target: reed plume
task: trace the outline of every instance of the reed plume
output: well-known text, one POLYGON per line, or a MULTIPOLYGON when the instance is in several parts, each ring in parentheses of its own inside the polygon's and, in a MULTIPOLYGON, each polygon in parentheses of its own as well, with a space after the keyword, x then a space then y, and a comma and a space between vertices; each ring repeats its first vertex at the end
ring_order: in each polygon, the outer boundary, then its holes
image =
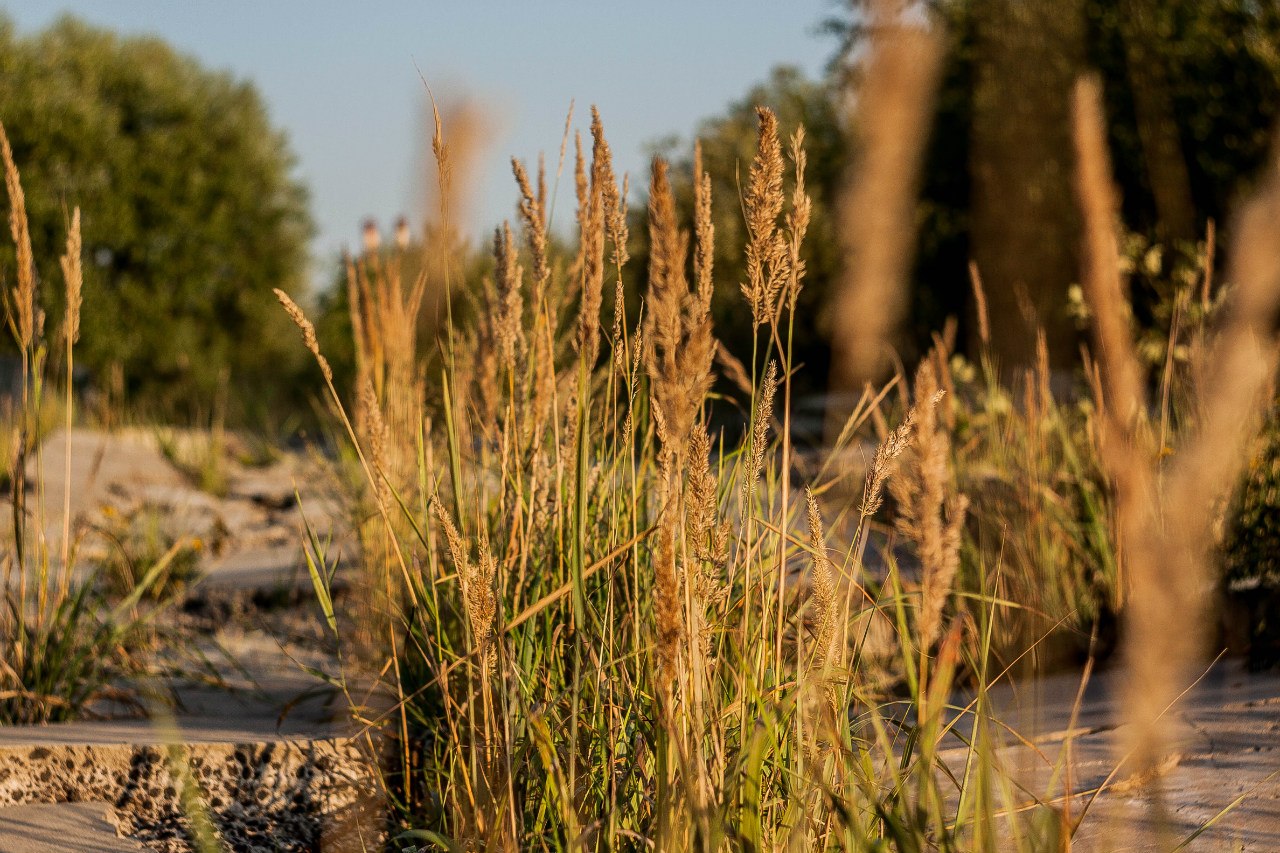
POLYGON ((605 137, 602 122, 597 108, 593 106, 591 130, 593 138, 593 180, 599 185, 601 194, 603 219, 606 233, 613 248, 610 259, 620 277, 622 268, 629 259, 627 247, 629 232, 627 222, 626 189, 625 184, 620 190, 614 170, 611 150, 605 137))
POLYGON ((711 331, 710 294, 690 292, 684 269, 689 237, 679 229, 665 161, 654 159, 649 207, 651 248, 647 327, 648 351, 647 361, 655 413, 660 419, 660 435, 665 450, 678 453, 689 437, 694 420, 712 381, 711 370, 715 347, 711 331))
POLYGON ((80 339, 80 314, 83 300, 82 295, 83 274, 82 265, 82 246, 80 209, 76 207, 73 212, 70 226, 67 237, 65 254, 59 259, 66 288, 65 325, 65 335, 68 348, 80 339))
POLYGON ((939 423, 937 405, 944 393, 940 390, 933 361, 927 358, 919 365, 913 389, 917 425, 912 462, 899 477, 890 480, 889 487, 898 505, 897 529, 914 544, 921 564, 922 578, 920 609, 917 624, 921 654, 930 647, 941 633, 941 615, 959 567, 959 550, 968 500, 962 495, 950 493, 950 441, 944 426, 939 423))
POLYGON ((883 503, 883 491, 897 460, 910 446, 915 430, 919 411, 925 406, 932 407, 941 397, 936 395, 932 400, 918 401, 916 405, 909 408, 901 423, 878 445, 873 461, 866 474, 863 497, 858 511, 864 518, 876 515, 883 503))
POLYGON ((701 142, 696 140, 694 150, 694 223, 695 245, 694 263, 696 287, 700 297, 709 303, 713 287, 714 249, 715 226, 712 217, 711 175, 703 169, 701 142))
POLYGON ((869 53, 857 90, 857 125, 859 137, 855 170, 839 202, 845 263, 834 305, 836 356, 832 367, 836 379, 851 388, 859 387, 881 369, 887 344, 906 310, 906 279, 915 231, 914 207, 918 174, 928 133, 928 120, 943 53, 939 37, 930 31, 900 22, 888 22, 886 10, 876 10, 870 25, 869 53))
POLYGON ((1077 168, 1076 191, 1083 222, 1084 289, 1093 310, 1095 332, 1099 345, 1101 365, 1108 384, 1108 402, 1118 423, 1127 424, 1134 418, 1145 417, 1146 406, 1142 372, 1134 347, 1130 328, 1128 302, 1122 278, 1118 237, 1119 200, 1111 178, 1111 166, 1106 145, 1101 86, 1096 77, 1086 77, 1077 82, 1073 102, 1075 151, 1077 168))
POLYGON ((757 483, 763 470, 768 443, 768 432, 773 419, 774 401, 778 387, 778 370, 776 361, 770 361, 767 367, 756 400, 748 459, 742 487, 744 505, 750 507, 757 483))
POLYGON ((74 377, 74 344, 79 340, 83 280, 81 222, 80 210, 77 206, 73 212, 67 237, 65 254, 59 259, 65 285, 65 312, 64 323, 66 382, 66 439, 64 465, 64 483, 68 485, 64 490, 63 519, 61 550, 62 572, 60 593, 65 597, 71 581, 70 555, 71 551, 71 457, 72 447, 70 439, 74 415, 73 395, 74 377))
POLYGON ((977 263, 971 260, 968 266, 970 282, 974 298, 975 314, 977 320, 980 340, 983 347, 989 347, 991 340, 989 314, 985 291, 977 263))
POLYGON ((705 663, 711 656, 711 640, 714 624, 711 617, 729 594, 721 574, 728 563, 731 530, 728 522, 720 520, 717 493, 717 478, 710 465, 711 447, 710 438, 704 425, 700 424, 695 427, 689 442, 689 470, 685 503, 685 519, 686 538, 690 544, 681 581, 688 586, 694 609, 693 614, 697 623, 689 633, 698 640, 700 660, 705 663))
POLYGON ((327 383, 333 383, 333 372, 327 360, 323 355, 320 350, 314 326, 301 309, 286 292, 276 287, 273 291, 289 317, 302 332, 304 345, 316 360, 327 383))
POLYGON ((754 329, 773 322, 777 312, 778 295, 787 279, 786 263, 787 255, 786 241, 778 231, 778 218, 784 205, 783 184, 784 163, 775 114, 767 108, 757 107, 756 111, 759 123, 757 151, 750 170, 747 190, 743 201, 747 225, 748 241, 744 250, 747 274, 747 280, 741 288, 751 308, 754 329))
POLYGON ((840 606, 834 570, 826 548, 821 515, 817 500, 810 487, 805 488, 805 497, 810 549, 812 553, 812 567, 810 575, 810 607, 813 624, 813 651, 808 664, 809 671, 822 673, 824 682, 830 678, 832 669, 841 666, 836 640, 840 606))
POLYGON ((513 157, 511 161, 514 176, 521 196, 518 207, 532 261, 534 305, 539 307, 550 273, 547 252, 547 231, 546 214, 542 197, 546 192, 535 193, 523 164, 517 159, 513 157))
POLYGON ((807 269, 801 251, 807 232, 812 212, 812 203, 806 189, 805 172, 807 165, 807 156, 804 145, 806 132, 801 124, 790 138, 789 151, 794 170, 794 182, 790 208, 785 217, 786 224, 787 256, 786 268, 789 278, 786 290, 790 311, 795 311, 797 301, 807 269))
POLYGON ((676 543, 682 495, 679 476, 700 407, 712 381, 711 368, 715 348, 709 311, 709 294, 691 294, 684 270, 689 237, 678 228, 666 162, 656 158, 653 163, 649 210, 651 252, 646 328, 646 364, 650 380, 651 411, 660 442, 659 465, 661 510, 655 570, 655 604, 660 658, 665 676, 674 677, 685 627, 681 623, 680 589, 676 563, 676 543))
MULTIPOLYGON (((590 180, 586 173, 580 136, 576 140, 577 147, 575 177, 578 201, 579 248, 575 266, 579 271, 580 306, 575 346, 588 369, 595 364, 598 353, 600 311, 602 302, 604 252, 605 243, 603 201, 596 162, 592 163, 590 180)), ((601 140, 597 140, 593 155, 598 151, 601 140)))
POLYGON ((34 264, 23 188, 7 135, 0 123, 0 154, 3 158, 6 187, 10 203, 9 221, 16 254, 16 285, 6 297, 9 319, 24 360, 24 370, 28 370, 27 360, 37 334, 39 322, 34 264))
POLYGON ((1159 489, 1157 452, 1152 443, 1143 378, 1128 330, 1128 305, 1121 282, 1115 228, 1118 201, 1110 180, 1099 82, 1089 77, 1077 83, 1074 99, 1077 193, 1085 223, 1085 288, 1094 316, 1094 328, 1101 354, 1096 376, 1107 405, 1099 438, 1104 463, 1116 487, 1121 545, 1125 560, 1126 678, 1125 711, 1131 723, 1125 757, 1136 761, 1135 776, 1146 784, 1157 778, 1156 769, 1168 765, 1169 710, 1185 687, 1204 651, 1203 623, 1214 582, 1211 566, 1212 522, 1221 500, 1239 474, 1248 439, 1259 415, 1261 392, 1276 369, 1276 314, 1280 301, 1280 257, 1274 249, 1274 235, 1280 227, 1280 181, 1275 170, 1241 215, 1231 263, 1235 285, 1225 323, 1208 346, 1208 366, 1195 381, 1194 428, 1175 453, 1159 489))
POLYGON ((495 263, 495 290, 496 298, 494 324, 496 342, 501 359, 509 371, 514 371, 526 344, 523 319, 523 268, 518 261, 518 254, 509 224, 504 223, 501 229, 495 229, 493 244, 495 263))

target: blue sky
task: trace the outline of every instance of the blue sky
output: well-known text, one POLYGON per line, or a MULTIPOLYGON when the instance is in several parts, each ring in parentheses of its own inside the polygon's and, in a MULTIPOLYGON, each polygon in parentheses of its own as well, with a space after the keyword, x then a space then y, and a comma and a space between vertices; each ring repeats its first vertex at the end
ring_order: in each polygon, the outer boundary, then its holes
POLYGON ((815 76, 835 45, 814 30, 834 8, 832 0, 758 2, 649 0, 627 4, 576 0, 527 0, 523 2, 345 2, 285 0, 80 0, 74 3, 24 1, 3 6, 23 33, 41 28, 67 10, 91 22, 123 32, 156 34, 210 66, 253 81, 266 99, 274 122, 288 131, 301 178, 309 185, 318 232, 313 251, 321 269, 344 245, 357 243, 359 221, 373 215, 387 228, 397 215, 421 210, 427 132, 422 74, 442 103, 465 97, 481 104, 486 116, 485 145, 466 226, 476 236, 513 214, 514 194, 509 165, 511 155, 532 161, 544 150, 553 169, 569 103, 576 100, 574 125, 586 131, 590 104, 599 105, 619 170, 630 172, 637 186, 647 170, 646 145, 666 136, 690 141, 700 119, 719 112, 780 63, 796 65, 815 76))

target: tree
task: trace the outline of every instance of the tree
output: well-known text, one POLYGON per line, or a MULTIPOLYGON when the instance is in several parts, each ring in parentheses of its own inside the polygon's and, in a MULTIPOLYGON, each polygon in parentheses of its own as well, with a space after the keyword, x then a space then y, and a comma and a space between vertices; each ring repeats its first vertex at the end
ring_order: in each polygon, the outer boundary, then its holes
MULTIPOLYGON (((982 271, 1006 363, 1025 363, 1033 350, 1032 324, 1022 315, 1028 303, 1047 326, 1058 364, 1075 355, 1074 331, 1064 314, 1066 288, 1076 275, 1077 222, 1072 201, 1068 105, 1071 85, 1079 74, 1095 70, 1103 80, 1115 177, 1123 197, 1125 225, 1152 240, 1182 245, 1201 236, 1209 218, 1228 225, 1231 206, 1264 164, 1280 110, 1280 7, 1249 0, 927 0, 917 5, 946 33, 949 47, 920 201, 922 222, 917 268, 917 326, 935 326, 946 313, 961 313, 967 297, 966 264, 973 257, 982 271)), ((869 33, 865 0, 850 0, 847 12, 826 24, 842 40, 832 70, 856 86, 858 61, 869 33)))
POLYGON ((260 95, 251 84, 206 69, 155 38, 124 38, 65 16, 44 32, 20 38, 11 22, 0 20, 0 113, 23 177, 46 315, 59 316, 61 279, 56 266, 71 208, 82 209, 85 267, 81 359, 94 372, 119 363, 135 401, 169 414, 205 407, 225 375, 246 405, 265 404, 287 392, 302 361, 271 289, 301 290, 306 270, 306 244, 311 232, 305 190, 292 175, 293 159, 283 133, 272 127, 260 95))

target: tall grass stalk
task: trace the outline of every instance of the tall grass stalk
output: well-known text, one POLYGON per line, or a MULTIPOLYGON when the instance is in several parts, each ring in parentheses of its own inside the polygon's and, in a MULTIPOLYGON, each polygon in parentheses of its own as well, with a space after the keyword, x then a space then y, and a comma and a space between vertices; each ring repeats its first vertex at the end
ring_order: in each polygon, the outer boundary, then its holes
POLYGON ((1128 330, 1128 306, 1122 291, 1114 231, 1118 204, 1112 187, 1102 122, 1101 91, 1098 80, 1085 78, 1076 86, 1074 104, 1078 192, 1086 226, 1086 288, 1093 305, 1104 368, 1101 374, 1107 409, 1103 459, 1116 483, 1121 517, 1121 540, 1126 561, 1127 639, 1124 656, 1128 670, 1125 708, 1132 725, 1125 755, 1132 756, 1137 779, 1149 780, 1157 813, 1163 806, 1156 769, 1167 765, 1170 747, 1168 709, 1176 703, 1196 664, 1205 655, 1207 606, 1214 587, 1212 560, 1214 514, 1239 476, 1247 442, 1261 415, 1265 389, 1276 373, 1277 315, 1280 310, 1280 255, 1275 251, 1273 235, 1280 224, 1280 186, 1274 170, 1239 216, 1230 277, 1235 284, 1225 321, 1208 342, 1206 356, 1193 375, 1194 393, 1189 412, 1191 424, 1167 464, 1162 464, 1164 445, 1154 446, 1149 405, 1128 330))
POLYGON ((0 610, 0 723, 32 723, 68 719, 89 712, 94 702, 105 698, 136 707, 136 697, 120 679, 146 669, 141 654, 148 642, 147 628, 156 608, 140 606, 144 594, 166 568, 172 554, 158 563, 115 603, 104 602, 91 577, 75 578, 78 532, 71 521, 71 428, 74 422, 74 345, 79 335, 82 281, 80 216, 77 208, 70 218, 62 264, 66 303, 62 333, 65 374, 64 498, 60 542, 55 550, 46 530, 43 453, 40 445, 49 412, 58 406, 49 406, 45 374, 50 347, 45 338, 45 316, 40 303, 21 178, 4 129, 0 126, 0 144, 17 265, 15 285, 4 293, 5 317, 21 358, 21 383, 10 472, 11 544, 0 556, 4 568, 0 610), (33 468, 37 487, 28 495, 27 474, 33 468))
MULTIPOLYGON (((901 376, 866 392, 840 430, 832 453, 793 501, 789 442, 790 320, 803 276, 801 247, 807 218, 802 131, 793 133, 787 177, 775 117, 761 110, 759 146, 743 205, 748 222, 746 305, 758 322, 747 423, 739 446, 712 429, 707 412, 717 363, 709 307, 715 287, 709 183, 697 173, 692 234, 684 230, 675 207, 667 163, 654 161, 649 192, 650 269, 641 314, 627 317, 625 219, 600 120, 593 112, 590 153, 577 145, 578 247, 568 258, 555 254, 547 235, 546 190, 515 162, 523 247, 508 227, 494 236, 495 270, 474 325, 455 330, 456 362, 442 367, 442 414, 416 424, 415 481, 424 499, 406 499, 364 446, 399 441, 385 420, 367 435, 351 424, 327 370, 330 395, 365 469, 370 490, 389 488, 374 517, 389 531, 405 590, 368 617, 382 622, 370 632, 393 638, 365 673, 383 673, 384 704, 361 713, 400 745, 383 778, 405 836, 468 849, 976 849, 1057 850, 1072 830, 1070 768, 1057 763, 1045 790, 1030 792, 999 755, 1009 736, 993 717, 992 689, 1069 617, 1055 608, 1049 625, 995 670, 1002 623, 1020 609, 1038 606, 1033 583, 1001 589, 1003 574, 1025 568, 989 564, 990 550, 971 549, 961 485, 972 461, 950 438, 976 392, 952 368, 946 335, 909 385, 901 376), (871 423, 885 426, 859 493, 841 501, 842 466, 871 423), (901 532, 922 569, 909 573, 879 543, 890 492, 901 532), (601 327, 606 277, 615 287, 614 329, 601 327), (952 699, 964 678, 977 698, 959 707, 952 699), (957 741, 963 745, 962 782, 950 776, 957 741), (895 409, 893 389, 914 404, 895 409)), ((1046 358, 1027 378, 1027 414, 986 422, 995 447, 1015 427, 1026 439, 1004 457, 1029 466, 1027 490, 1062 450, 1051 443, 1063 421, 1051 396, 1046 358)), ((286 301, 308 347, 325 365, 305 316, 286 301)), ((381 550, 365 550, 372 577, 380 577, 381 550)), ((329 603, 325 618, 336 631, 345 619, 329 603)))

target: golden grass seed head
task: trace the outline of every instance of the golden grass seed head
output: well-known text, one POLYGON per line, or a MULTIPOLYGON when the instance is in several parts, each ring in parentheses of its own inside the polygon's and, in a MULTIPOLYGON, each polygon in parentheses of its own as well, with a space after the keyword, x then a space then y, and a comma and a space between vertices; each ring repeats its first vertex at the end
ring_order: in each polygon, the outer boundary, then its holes
POLYGON ((6 304, 17 335, 19 347, 25 351, 32 347, 38 334, 39 324, 34 264, 24 195, 19 172, 13 157, 9 140, 2 124, 0 124, 0 155, 3 159, 6 187, 10 203, 9 221, 16 254, 16 286, 8 296, 6 304))
POLYGON ((304 344, 316 360, 320 367, 327 383, 333 383, 333 372, 327 360, 323 355, 320 350, 314 326, 306 317, 302 310, 287 293, 276 287, 273 291, 281 303, 290 319, 302 330, 304 344))
POLYGON ((79 340, 80 326, 80 313, 82 305, 82 287, 83 281, 81 223, 80 208, 76 207, 73 212, 66 244, 66 251, 60 261, 66 288, 66 309, 65 332, 69 346, 79 340))

